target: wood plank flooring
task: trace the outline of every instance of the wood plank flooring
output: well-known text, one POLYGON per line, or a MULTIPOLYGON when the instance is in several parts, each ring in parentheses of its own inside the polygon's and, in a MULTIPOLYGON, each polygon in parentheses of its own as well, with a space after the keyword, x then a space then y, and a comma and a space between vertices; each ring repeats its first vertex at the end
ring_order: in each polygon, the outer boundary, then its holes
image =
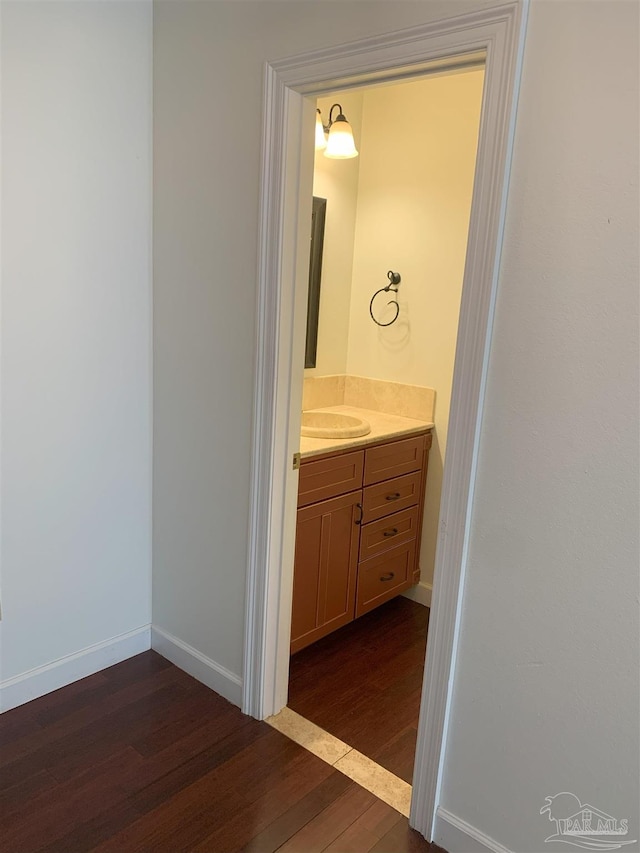
POLYGON ((242 715, 239 710, 153 652, 147 652, 0 716, 0 849, 5 853, 81 853, 92 850, 125 853, 129 851, 227 853, 234 851, 308 853, 315 851, 391 853, 438 850, 409 828, 407 820, 364 789, 269 726, 242 715))
POLYGON ((412 779, 429 615, 429 609, 403 597, 398 597, 292 656, 291 661, 288 704, 291 709, 351 746, 409 783, 412 779))

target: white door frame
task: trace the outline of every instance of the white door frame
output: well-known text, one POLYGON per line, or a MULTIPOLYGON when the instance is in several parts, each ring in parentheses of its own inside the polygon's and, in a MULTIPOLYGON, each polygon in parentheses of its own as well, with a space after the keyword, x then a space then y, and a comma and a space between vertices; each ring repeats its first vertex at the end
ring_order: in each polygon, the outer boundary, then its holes
POLYGON ((458 634, 478 443, 503 228, 528 0, 516 0, 492 8, 267 64, 265 74, 255 394, 243 690, 243 711, 261 720, 279 711, 287 703, 297 472, 292 470, 292 454, 298 450, 302 387, 310 212, 312 191, 314 103, 310 97, 340 88, 411 77, 437 64, 478 53, 485 57, 485 80, 454 373, 427 651, 413 785, 411 824, 430 840, 439 793, 458 634))

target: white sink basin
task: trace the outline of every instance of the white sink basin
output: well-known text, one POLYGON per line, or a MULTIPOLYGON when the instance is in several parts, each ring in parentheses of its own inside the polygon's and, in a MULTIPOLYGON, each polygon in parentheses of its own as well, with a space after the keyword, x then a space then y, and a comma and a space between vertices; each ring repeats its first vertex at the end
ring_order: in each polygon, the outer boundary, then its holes
POLYGON ((370 424, 365 420, 355 416, 334 412, 315 412, 311 411, 302 413, 301 435, 306 437, 327 438, 353 438, 366 435, 371 431, 370 424))

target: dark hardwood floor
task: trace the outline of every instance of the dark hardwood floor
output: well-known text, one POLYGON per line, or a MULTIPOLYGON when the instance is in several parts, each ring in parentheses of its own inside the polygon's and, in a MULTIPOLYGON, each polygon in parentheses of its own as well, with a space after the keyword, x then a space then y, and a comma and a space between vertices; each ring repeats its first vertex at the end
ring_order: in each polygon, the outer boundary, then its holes
POLYGON ((412 778, 429 615, 429 609, 405 598, 398 597, 292 656, 289 686, 289 707, 411 784, 412 778))
POLYGON ((409 828, 407 819, 334 769, 264 723, 257 722, 153 652, 147 652, 0 716, 0 850, 4 853, 80 853, 88 850, 223 853, 234 851, 309 853, 313 851, 373 851, 380 853, 438 850, 409 828))

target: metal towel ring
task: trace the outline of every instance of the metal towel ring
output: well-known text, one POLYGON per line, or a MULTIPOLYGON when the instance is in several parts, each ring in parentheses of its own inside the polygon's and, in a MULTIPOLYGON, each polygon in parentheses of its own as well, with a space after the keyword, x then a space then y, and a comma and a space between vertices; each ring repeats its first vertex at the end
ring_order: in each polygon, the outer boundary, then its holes
POLYGON ((391 325, 398 319, 400 308, 397 299, 390 300, 387 304, 396 306, 396 311, 395 315, 389 322, 383 323, 377 320, 373 313, 373 303, 377 295, 383 292, 387 292, 391 291, 397 295, 399 285, 401 281, 401 277, 399 273, 389 270, 387 276, 389 280, 389 284, 375 292, 371 299, 369 309, 370 315, 373 321, 379 326, 386 327, 391 325))

